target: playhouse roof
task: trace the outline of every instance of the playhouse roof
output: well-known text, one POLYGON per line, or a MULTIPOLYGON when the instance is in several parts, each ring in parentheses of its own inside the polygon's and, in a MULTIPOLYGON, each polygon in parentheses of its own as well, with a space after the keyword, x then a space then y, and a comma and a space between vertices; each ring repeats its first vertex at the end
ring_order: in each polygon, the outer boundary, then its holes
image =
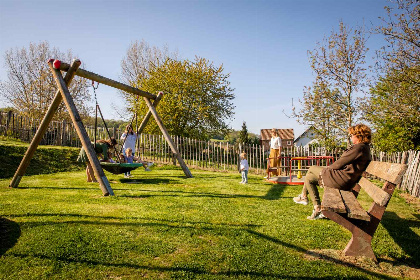
MULTIPOLYGON (((294 139, 294 130, 292 129, 277 129, 279 133, 279 135, 282 140, 289 139, 294 139)), ((271 129, 261 129, 261 140, 270 140, 271 138, 271 130, 273 129, 269 128, 271 129)))

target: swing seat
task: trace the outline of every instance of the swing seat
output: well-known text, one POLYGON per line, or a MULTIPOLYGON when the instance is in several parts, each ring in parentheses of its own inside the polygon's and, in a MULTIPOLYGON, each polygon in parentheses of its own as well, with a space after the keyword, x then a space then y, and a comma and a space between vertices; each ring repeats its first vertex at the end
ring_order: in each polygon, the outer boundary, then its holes
POLYGON ((101 167, 107 171, 114 174, 120 174, 124 173, 129 172, 143 166, 143 164, 141 163, 115 163, 105 162, 101 162, 101 167))

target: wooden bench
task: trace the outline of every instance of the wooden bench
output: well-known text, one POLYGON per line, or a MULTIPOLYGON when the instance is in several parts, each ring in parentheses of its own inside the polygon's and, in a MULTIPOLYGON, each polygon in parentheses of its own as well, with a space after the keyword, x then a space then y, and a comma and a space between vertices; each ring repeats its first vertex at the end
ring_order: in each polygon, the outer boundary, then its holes
POLYGON ((322 213, 328 218, 344 227, 352 233, 352 237, 344 250, 344 254, 348 256, 364 256, 377 260, 371 246, 371 240, 382 218, 387 206, 396 186, 400 183, 408 165, 373 161, 368 166, 363 176, 351 191, 344 191, 326 187, 324 190, 323 200, 321 206, 322 213), (357 197, 361 188, 372 198, 373 202, 368 212, 364 210, 358 202, 357 197), (370 177, 368 174, 375 176, 383 181, 383 185, 381 189, 366 178, 370 177))

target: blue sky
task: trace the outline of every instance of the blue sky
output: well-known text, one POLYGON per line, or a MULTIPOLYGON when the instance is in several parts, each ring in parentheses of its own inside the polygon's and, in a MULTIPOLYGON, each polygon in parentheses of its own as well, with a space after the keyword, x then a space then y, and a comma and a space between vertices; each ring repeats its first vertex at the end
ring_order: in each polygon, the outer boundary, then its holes
MULTIPOLYGON (((283 112, 290 113, 293 98, 295 105, 302 96, 304 86, 312 84, 313 76, 309 65, 307 51, 316 48, 316 43, 330 34, 333 29, 337 30, 340 20, 350 26, 379 24, 378 17, 386 15, 383 7, 391 4, 386 0, 321 0, 235 1, 203 0, 188 1, 136 0, 104 1, 94 0, 72 1, 54 0, 0 0, 0 80, 7 80, 4 64, 4 53, 12 48, 28 47, 30 43, 46 42, 64 52, 70 49, 84 63, 82 68, 119 81, 121 70, 120 64, 131 42, 144 40, 152 46, 162 47, 166 44, 171 51, 178 51, 181 58, 193 60, 195 56, 205 57, 216 65, 224 64, 225 73, 230 73, 231 86, 235 89, 235 119, 229 125, 238 131, 245 120, 250 132, 257 133, 263 128, 294 128, 296 138, 306 129, 293 119, 289 119, 283 112)), ((123 101, 115 89, 101 85, 98 91, 99 101, 105 118, 120 118, 112 106, 123 107, 123 101)), ((378 49, 384 44, 380 36, 372 35, 368 42, 371 51, 369 57, 375 56, 373 50, 378 49)), ((5 102, 0 100, 0 107, 7 106, 5 102)))

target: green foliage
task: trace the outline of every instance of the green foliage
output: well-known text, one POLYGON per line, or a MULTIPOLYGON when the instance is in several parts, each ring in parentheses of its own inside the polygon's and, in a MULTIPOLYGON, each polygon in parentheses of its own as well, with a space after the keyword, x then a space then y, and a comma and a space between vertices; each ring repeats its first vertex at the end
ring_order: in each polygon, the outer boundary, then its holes
MULTIPOLYGON (((403 73, 395 73, 381 79, 371 90, 370 95, 364 109, 365 113, 365 117, 372 125, 375 130, 373 137, 373 143, 379 150, 391 152, 398 151, 404 151, 412 149, 420 149, 420 101, 419 94, 414 94, 420 92, 419 84, 414 84, 406 82, 399 78, 400 75, 407 77, 407 71, 403 73)), ((420 80, 419 74, 417 72, 417 80, 420 80)), ((413 77, 414 71, 411 71, 413 77)))
POLYGON ((242 129, 240 132, 239 137, 239 142, 243 144, 249 144, 250 140, 249 142, 248 132, 246 124, 245 120, 244 122, 243 120, 242 129))
POLYGON ((11 107, 2 107, 4 108, 0 108, 0 112, 7 112, 12 111, 14 113, 18 112, 17 111, 15 108, 11 107))
MULTIPOLYGON (((357 265, 346 259, 334 258, 334 254, 343 249, 350 238, 350 233, 337 224, 329 220, 308 221, 306 217, 311 213, 311 205, 306 206, 295 204, 291 198, 298 195, 301 189, 294 186, 280 186, 264 182, 261 175, 249 175, 249 185, 239 185, 239 173, 218 173, 191 169, 194 177, 186 180, 180 167, 167 166, 163 168, 155 167, 150 173, 135 169, 133 179, 124 179, 122 175, 106 174, 115 192, 116 197, 102 197, 98 184, 87 183, 84 171, 28 176, 24 176, 18 189, 7 189, 9 179, 0 180, 0 250, 1 254, 0 279, 253 279, 391 279, 390 275, 409 276, 406 272, 419 266, 420 233, 416 210, 396 194, 391 200, 380 225, 373 239, 373 250, 377 254, 380 264, 358 259, 357 265), (311 249, 320 254, 310 254, 311 249)), ((367 195, 362 192, 359 199, 364 207, 371 203, 367 195)))
MULTIPOLYGON (((233 130, 226 134, 226 135, 224 139, 228 141, 230 144, 234 144, 241 143, 240 138, 241 131, 237 131, 233 130)), ((259 135, 252 133, 248 132, 248 144, 260 144, 260 139, 259 135)))
MULTIPOLYGON (((39 146, 32 159, 26 172, 27 175, 44 174, 67 171, 71 171, 84 169, 84 165, 76 162, 79 152, 78 148, 47 146, 39 146)), ((1 160, 0 171, 0 178, 8 178, 13 177, 28 147, 28 144, 14 141, 8 141, 3 136, 0 140, 0 156, 1 160)))
MULTIPOLYGON (((228 81, 229 74, 223 74, 223 66, 216 67, 207 60, 200 58, 196 58, 195 62, 187 61, 178 61, 167 59, 163 65, 149 71, 149 78, 141 81, 142 89, 151 92, 163 91, 165 95, 159 104, 158 111, 164 123, 170 134, 201 139, 208 139, 210 135, 216 132, 228 131, 226 120, 232 118, 234 105, 230 102, 234 97, 228 81)), ((145 131, 151 133, 158 133, 159 130, 156 123, 151 121, 145 131)), ((143 102, 139 104, 139 116, 143 115, 149 110, 143 102)))
MULTIPOLYGON (((159 104, 157 110, 170 134, 198 139, 207 140, 214 134, 226 134, 228 130, 226 121, 232 119, 234 112, 234 106, 232 102, 234 98, 233 90, 230 86, 229 78, 230 74, 225 74, 223 66, 216 66, 207 59, 196 57, 194 61, 182 60, 155 53, 151 54, 152 50, 143 44, 134 44, 129 50, 126 58, 123 62, 123 73, 125 81, 131 85, 151 93, 156 93, 161 91, 165 94, 159 104)), ((145 101, 123 93, 128 105, 128 111, 137 111, 140 119, 149 111, 145 101)), ((151 119, 144 132, 154 134, 159 133, 159 129, 156 123, 151 119)))

